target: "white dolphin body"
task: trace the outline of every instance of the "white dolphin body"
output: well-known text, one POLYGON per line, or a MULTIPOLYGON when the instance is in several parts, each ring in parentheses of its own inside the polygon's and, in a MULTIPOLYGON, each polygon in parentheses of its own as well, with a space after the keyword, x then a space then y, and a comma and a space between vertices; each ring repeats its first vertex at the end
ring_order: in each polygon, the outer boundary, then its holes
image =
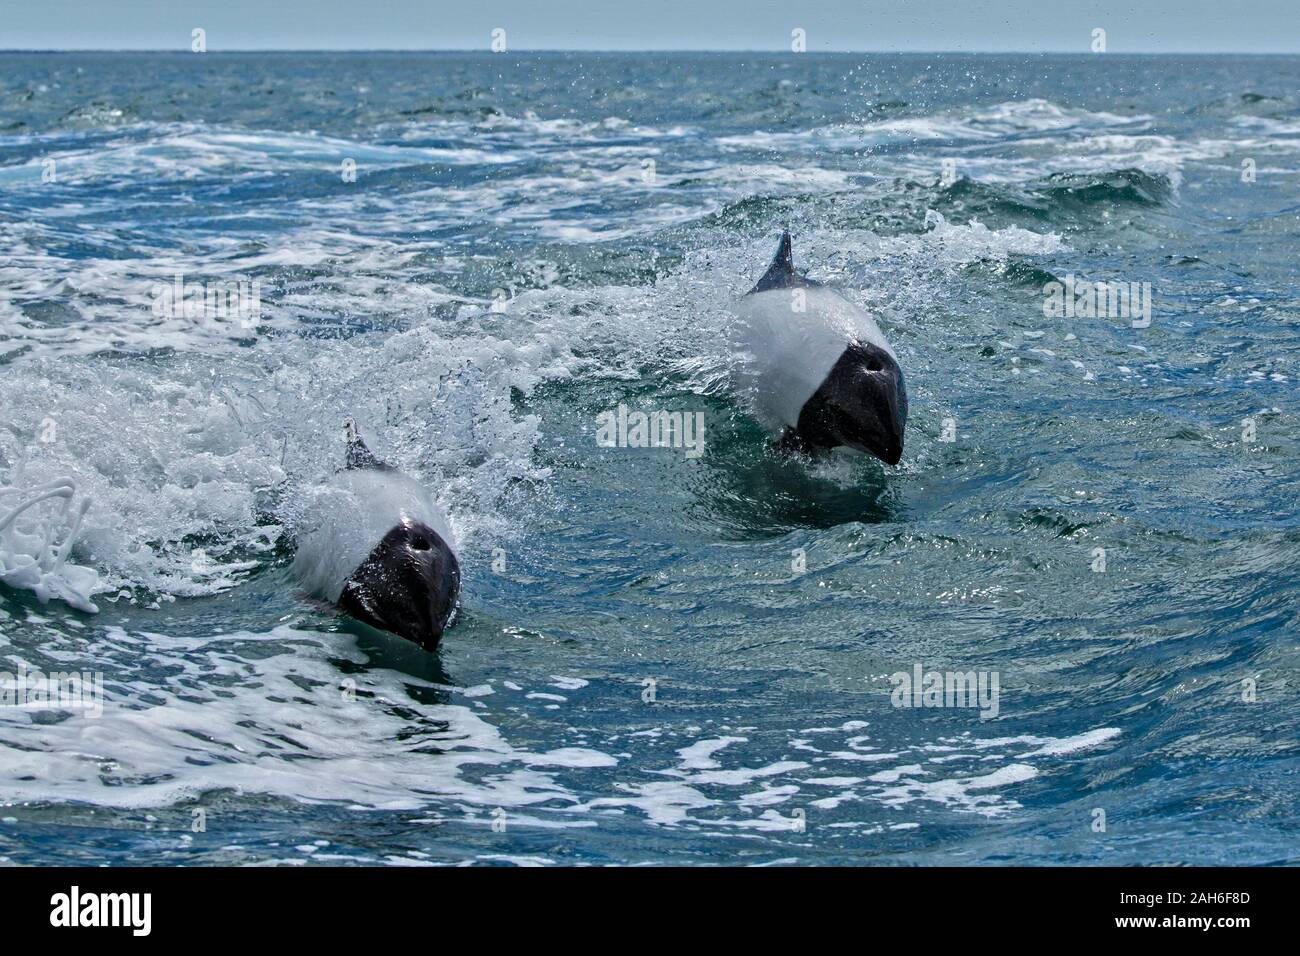
POLYGON ((738 387, 751 399, 757 417, 767 428, 780 433, 782 447, 805 452, 847 446, 895 465, 901 459, 907 412, 907 392, 897 356, 873 317, 859 306, 794 272, 790 234, 785 232, 771 266, 755 286, 736 306, 732 340, 742 359, 733 376, 738 387))

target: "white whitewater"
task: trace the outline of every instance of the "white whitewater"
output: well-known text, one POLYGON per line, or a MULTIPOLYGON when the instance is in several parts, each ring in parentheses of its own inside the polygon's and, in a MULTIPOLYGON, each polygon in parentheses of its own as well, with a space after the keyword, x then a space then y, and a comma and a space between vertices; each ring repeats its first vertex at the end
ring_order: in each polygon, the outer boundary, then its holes
POLYGON ((93 569, 70 563, 68 558, 80 532, 90 501, 86 496, 75 509, 76 484, 71 478, 62 477, 25 489, 13 486, 0 486, 0 582, 9 587, 33 591, 42 605, 55 598, 88 613, 98 613, 90 597, 100 588, 98 573, 93 569), (46 502, 55 503, 52 510, 46 502))

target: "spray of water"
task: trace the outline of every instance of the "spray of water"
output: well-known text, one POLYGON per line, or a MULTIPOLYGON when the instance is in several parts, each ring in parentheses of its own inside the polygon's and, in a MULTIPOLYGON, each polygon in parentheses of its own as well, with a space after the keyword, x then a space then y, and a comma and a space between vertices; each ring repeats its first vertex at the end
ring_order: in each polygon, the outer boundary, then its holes
POLYGON ((32 487, 0 486, 0 582, 10 587, 33 591, 43 605, 53 598, 61 600, 82 611, 94 614, 99 610, 90 598, 101 587, 96 570, 69 563, 67 559, 80 533, 83 521, 91 502, 86 496, 75 507, 76 485, 71 478, 61 477, 32 487))

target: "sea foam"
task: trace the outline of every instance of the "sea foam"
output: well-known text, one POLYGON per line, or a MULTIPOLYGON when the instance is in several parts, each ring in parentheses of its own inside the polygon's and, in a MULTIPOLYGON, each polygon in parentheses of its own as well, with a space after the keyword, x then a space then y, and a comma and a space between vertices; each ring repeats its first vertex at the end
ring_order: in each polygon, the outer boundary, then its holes
POLYGON ((0 486, 0 582, 12 588, 31 590, 43 605, 52 599, 61 600, 82 611, 94 614, 99 610, 90 598, 100 587, 99 576, 94 569, 70 563, 68 559, 91 503, 85 496, 75 507, 76 484, 71 478, 63 477, 29 487, 0 486))

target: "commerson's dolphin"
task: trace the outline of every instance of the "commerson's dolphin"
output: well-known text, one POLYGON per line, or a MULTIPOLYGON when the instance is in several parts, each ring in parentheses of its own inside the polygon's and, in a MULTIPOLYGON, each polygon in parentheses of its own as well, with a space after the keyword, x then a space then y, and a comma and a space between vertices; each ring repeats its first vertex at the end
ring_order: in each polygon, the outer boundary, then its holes
POLYGON ((872 317, 853 303, 794 271, 791 236, 787 230, 766 273, 738 304, 738 346, 748 357, 737 377, 752 394, 764 423, 781 433, 779 448, 806 453, 843 445, 872 455, 893 466, 902 456, 908 405, 904 377, 895 353, 872 317))
POLYGON ((330 602, 354 618, 376 628, 396 634, 430 650, 436 648, 455 614, 461 574, 449 523, 425 488, 380 460, 369 450, 351 418, 344 422, 347 446, 345 467, 314 493, 304 519, 292 572, 307 592, 330 602))

